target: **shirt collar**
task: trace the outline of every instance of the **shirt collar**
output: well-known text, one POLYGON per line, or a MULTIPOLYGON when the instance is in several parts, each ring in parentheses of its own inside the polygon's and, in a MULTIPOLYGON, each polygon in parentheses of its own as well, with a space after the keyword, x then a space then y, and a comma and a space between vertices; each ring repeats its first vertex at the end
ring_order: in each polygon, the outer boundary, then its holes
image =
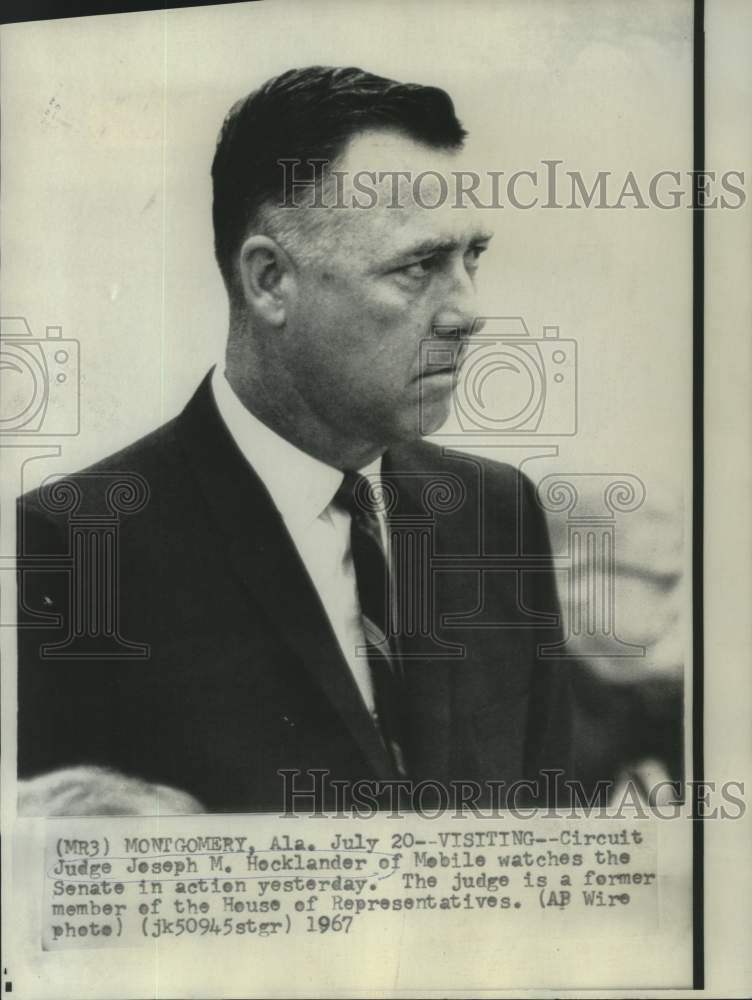
MULTIPOLYGON (((305 527, 313 523, 329 505, 343 480, 343 472, 318 460, 295 446, 258 419, 242 404, 221 372, 224 365, 217 365, 212 374, 212 389, 219 413, 242 454, 261 479, 285 522, 292 527, 305 527)), ((379 475, 381 470, 381 456, 359 471, 363 475, 379 475)))

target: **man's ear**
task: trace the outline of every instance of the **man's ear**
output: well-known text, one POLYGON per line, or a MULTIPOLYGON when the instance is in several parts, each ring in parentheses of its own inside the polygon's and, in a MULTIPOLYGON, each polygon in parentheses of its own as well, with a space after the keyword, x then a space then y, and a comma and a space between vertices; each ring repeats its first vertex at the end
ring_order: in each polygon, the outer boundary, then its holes
POLYGON ((286 320, 286 303, 290 280, 293 274, 292 262, 284 250, 272 239, 264 235, 257 234, 249 237, 242 245, 239 255, 239 275, 244 296, 247 306, 263 317, 270 325, 281 326, 286 320))

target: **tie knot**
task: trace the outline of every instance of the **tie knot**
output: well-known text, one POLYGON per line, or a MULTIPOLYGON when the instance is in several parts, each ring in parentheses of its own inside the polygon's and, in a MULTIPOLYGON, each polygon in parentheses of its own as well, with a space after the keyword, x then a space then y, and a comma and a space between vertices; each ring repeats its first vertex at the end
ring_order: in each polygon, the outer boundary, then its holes
POLYGON ((354 520, 374 522, 378 523, 378 513, 380 509, 381 493, 378 480, 368 478, 357 472, 349 470, 344 473, 343 480, 333 499, 333 503, 340 508, 348 512, 354 520))

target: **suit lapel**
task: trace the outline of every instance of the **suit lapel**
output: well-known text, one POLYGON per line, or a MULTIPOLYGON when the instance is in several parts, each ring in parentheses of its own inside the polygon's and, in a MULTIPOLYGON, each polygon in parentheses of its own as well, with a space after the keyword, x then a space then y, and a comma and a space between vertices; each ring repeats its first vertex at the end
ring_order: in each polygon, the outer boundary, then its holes
POLYGON ((263 608, 283 639, 296 651, 302 662, 331 703, 379 778, 393 777, 393 769, 371 717, 361 697, 317 593, 283 521, 261 480, 247 463, 223 423, 214 400, 209 373, 177 421, 177 433, 184 452, 227 547, 228 558, 238 577, 263 608))

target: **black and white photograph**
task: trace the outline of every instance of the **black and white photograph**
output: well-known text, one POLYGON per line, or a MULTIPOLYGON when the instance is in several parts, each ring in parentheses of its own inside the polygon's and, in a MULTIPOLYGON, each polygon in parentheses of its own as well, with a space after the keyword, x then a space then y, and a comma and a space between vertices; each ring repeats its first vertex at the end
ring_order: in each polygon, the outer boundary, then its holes
MULTIPOLYGON (((716 436, 739 416, 750 351, 735 346, 748 319, 749 129, 735 133, 752 92, 743 43, 750 13, 742 3, 555 0, 462 3, 268 0, 178 9, 66 12, 2 25, 1 366, 3 746, 4 904, 19 916, 3 958, 5 991, 24 997, 540 995, 586 989, 743 996, 743 968, 707 960, 718 913, 708 845, 743 840, 751 683, 741 677, 749 636, 732 633, 748 579, 748 528, 734 535, 716 436)), ((749 481, 745 428, 730 460, 739 483, 749 481)), ((750 885, 749 859, 736 846, 731 880, 750 885)))

